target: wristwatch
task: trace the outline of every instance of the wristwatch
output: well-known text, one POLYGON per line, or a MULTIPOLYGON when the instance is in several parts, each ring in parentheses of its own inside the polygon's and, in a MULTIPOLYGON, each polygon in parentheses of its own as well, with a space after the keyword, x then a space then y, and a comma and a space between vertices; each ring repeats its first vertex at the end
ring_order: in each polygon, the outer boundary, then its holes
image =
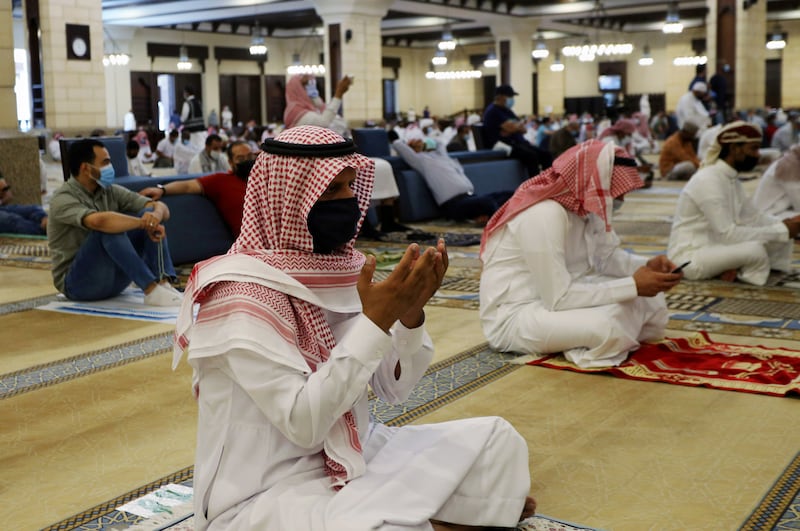
POLYGON ((156 187, 162 191, 162 197, 166 196, 167 195, 167 191, 165 186, 162 184, 156 184, 156 187))

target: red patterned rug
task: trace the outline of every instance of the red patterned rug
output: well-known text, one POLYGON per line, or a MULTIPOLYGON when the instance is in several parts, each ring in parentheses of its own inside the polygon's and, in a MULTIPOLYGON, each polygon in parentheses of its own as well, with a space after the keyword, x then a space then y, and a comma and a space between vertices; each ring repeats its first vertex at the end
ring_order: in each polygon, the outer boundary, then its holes
POLYGON ((705 331, 687 338, 667 338, 658 343, 647 343, 631 354, 626 362, 617 367, 582 369, 568 361, 560 354, 546 355, 531 361, 526 364, 586 373, 598 372, 611 374, 622 378, 669 383, 690 386, 702 386, 718 389, 781 396, 791 393, 800 394, 800 351, 783 348, 716 343, 711 340, 705 331))

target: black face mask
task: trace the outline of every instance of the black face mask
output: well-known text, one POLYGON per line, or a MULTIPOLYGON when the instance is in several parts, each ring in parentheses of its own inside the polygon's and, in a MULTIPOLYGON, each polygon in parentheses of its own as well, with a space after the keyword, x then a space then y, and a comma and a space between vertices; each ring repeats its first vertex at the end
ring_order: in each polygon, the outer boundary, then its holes
POLYGON ((255 164, 255 160, 250 160, 242 162, 236 164, 234 170, 234 174, 238 177, 246 181, 247 181, 250 172, 255 164))
POLYGON ((749 172, 755 168, 759 161, 759 157, 754 156, 746 155, 744 160, 734 162, 734 168, 739 172, 749 172))
POLYGON ((310 211, 307 220, 307 225, 313 239, 315 253, 328 254, 355 238, 357 227, 361 214, 357 198, 351 198, 339 199, 317 202, 310 211))

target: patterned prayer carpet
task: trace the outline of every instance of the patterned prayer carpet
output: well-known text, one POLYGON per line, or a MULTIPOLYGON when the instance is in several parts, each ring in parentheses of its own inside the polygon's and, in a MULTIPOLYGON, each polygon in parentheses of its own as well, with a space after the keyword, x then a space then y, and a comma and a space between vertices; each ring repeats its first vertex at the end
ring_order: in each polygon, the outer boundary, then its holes
POLYGON ((800 394, 800 351, 758 346, 724 344, 711 341, 707 333, 702 332, 687 338, 676 338, 666 339, 658 343, 645 343, 619 366, 590 369, 583 369, 566 360, 562 354, 535 356, 526 364, 585 373, 602 373, 632 379, 764 394, 775 396, 784 396, 790 393, 800 394))

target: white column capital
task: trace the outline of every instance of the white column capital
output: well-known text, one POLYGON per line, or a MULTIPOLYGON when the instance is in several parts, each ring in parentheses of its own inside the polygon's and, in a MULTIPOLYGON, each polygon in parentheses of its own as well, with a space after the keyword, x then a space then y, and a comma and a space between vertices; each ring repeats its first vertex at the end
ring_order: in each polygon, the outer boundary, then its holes
POLYGON ((312 0, 318 15, 328 24, 341 22, 354 15, 369 16, 376 17, 381 19, 388 13, 389 7, 393 4, 394 0, 371 0, 367 2, 356 0, 312 0))

